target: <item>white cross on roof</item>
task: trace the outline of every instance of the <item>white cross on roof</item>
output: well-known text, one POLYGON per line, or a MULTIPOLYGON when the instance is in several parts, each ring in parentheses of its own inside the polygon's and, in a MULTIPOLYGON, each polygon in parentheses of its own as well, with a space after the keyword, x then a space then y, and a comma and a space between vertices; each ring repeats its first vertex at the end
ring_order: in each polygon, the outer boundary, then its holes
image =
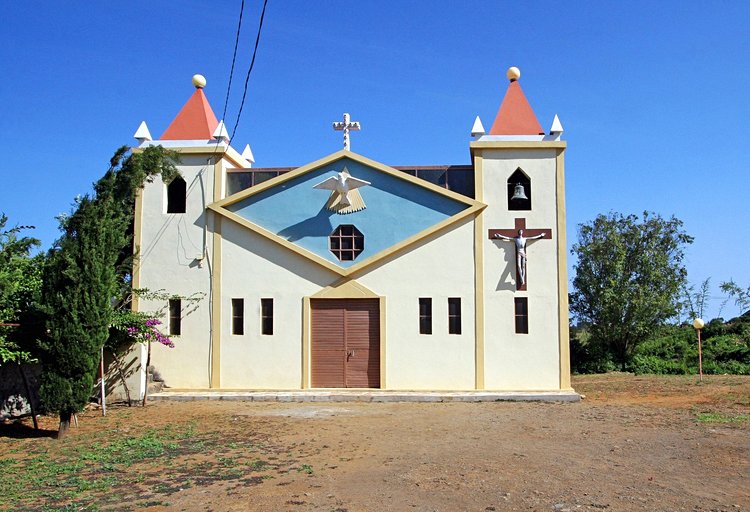
POLYGON ((344 149, 348 151, 350 150, 350 139, 349 134, 350 130, 359 131, 361 127, 359 122, 354 122, 350 121, 350 117, 349 113, 344 113, 343 118, 343 122, 333 122, 333 129, 339 131, 343 131, 344 137, 344 149))

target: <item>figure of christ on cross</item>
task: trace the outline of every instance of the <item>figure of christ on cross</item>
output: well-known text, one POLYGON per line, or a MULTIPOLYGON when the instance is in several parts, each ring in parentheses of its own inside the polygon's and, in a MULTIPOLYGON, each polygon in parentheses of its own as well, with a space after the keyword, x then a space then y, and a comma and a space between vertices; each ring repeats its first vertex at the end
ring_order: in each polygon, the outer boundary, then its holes
POLYGON ((516 253, 516 290, 526 290, 527 264, 526 246, 528 241, 544 238, 551 238, 551 229, 527 229, 523 218, 516 218, 514 229, 493 229, 489 230, 489 238, 514 242, 516 253))

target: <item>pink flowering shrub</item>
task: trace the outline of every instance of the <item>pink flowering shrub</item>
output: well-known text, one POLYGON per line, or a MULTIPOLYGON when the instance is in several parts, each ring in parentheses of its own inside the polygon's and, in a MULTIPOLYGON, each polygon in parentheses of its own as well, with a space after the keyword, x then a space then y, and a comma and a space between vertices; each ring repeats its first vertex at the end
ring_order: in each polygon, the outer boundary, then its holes
POLYGON ((158 318, 142 313, 127 311, 121 311, 116 313, 110 333, 110 338, 120 343, 125 342, 136 342, 148 344, 152 342, 161 344, 174 349, 173 341, 169 336, 162 333, 158 328, 162 323, 158 318))
POLYGON ((131 337, 136 341, 144 343, 151 342, 156 342, 174 349, 174 344, 170 337, 160 332, 157 328, 158 325, 161 325, 161 321, 155 318, 148 318, 143 322, 127 326, 126 331, 130 337, 131 337))

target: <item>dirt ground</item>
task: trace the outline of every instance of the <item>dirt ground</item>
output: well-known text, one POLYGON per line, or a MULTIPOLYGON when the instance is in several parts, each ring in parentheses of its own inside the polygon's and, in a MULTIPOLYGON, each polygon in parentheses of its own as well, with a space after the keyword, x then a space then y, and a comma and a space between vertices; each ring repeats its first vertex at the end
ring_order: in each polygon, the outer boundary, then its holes
MULTIPOLYGON (((577 403, 335 403, 157 402, 145 408, 110 408, 105 419, 95 410, 85 412, 67 440, 27 437, 28 423, 0 428, 0 456, 14 458, 19 480, 24 455, 33 447, 61 457, 72 447, 90 445, 97 436, 126 437, 145 430, 190 425, 190 432, 171 444, 172 454, 156 456, 124 469, 110 465, 103 468, 114 472, 107 489, 94 487, 67 501, 56 495, 7 504, 7 510, 281 511, 493 511, 516 510, 563 511, 587 510, 712 511, 750 511, 750 377, 708 376, 701 385, 695 377, 639 377, 623 374, 574 377, 574 388, 586 398, 577 403)), ((84 475, 98 472, 95 460, 78 470, 84 475)), ((56 429, 55 418, 43 418, 43 429, 56 429)))

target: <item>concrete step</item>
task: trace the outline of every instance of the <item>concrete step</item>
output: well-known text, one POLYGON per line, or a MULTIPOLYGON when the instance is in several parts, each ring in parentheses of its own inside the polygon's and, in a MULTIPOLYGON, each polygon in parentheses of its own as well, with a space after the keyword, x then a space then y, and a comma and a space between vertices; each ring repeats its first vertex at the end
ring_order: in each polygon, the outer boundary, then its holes
POLYGON ((158 382, 150 381, 149 379, 148 389, 148 393, 151 397, 154 394, 162 392, 164 386, 164 382, 158 382))
POLYGON ((198 400, 220 400, 274 402, 484 402, 507 401, 535 401, 574 402, 581 400, 581 395, 572 390, 562 391, 453 391, 439 392, 417 391, 363 390, 300 390, 296 391, 186 390, 170 389, 149 395, 151 400, 191 401, 198 400))

